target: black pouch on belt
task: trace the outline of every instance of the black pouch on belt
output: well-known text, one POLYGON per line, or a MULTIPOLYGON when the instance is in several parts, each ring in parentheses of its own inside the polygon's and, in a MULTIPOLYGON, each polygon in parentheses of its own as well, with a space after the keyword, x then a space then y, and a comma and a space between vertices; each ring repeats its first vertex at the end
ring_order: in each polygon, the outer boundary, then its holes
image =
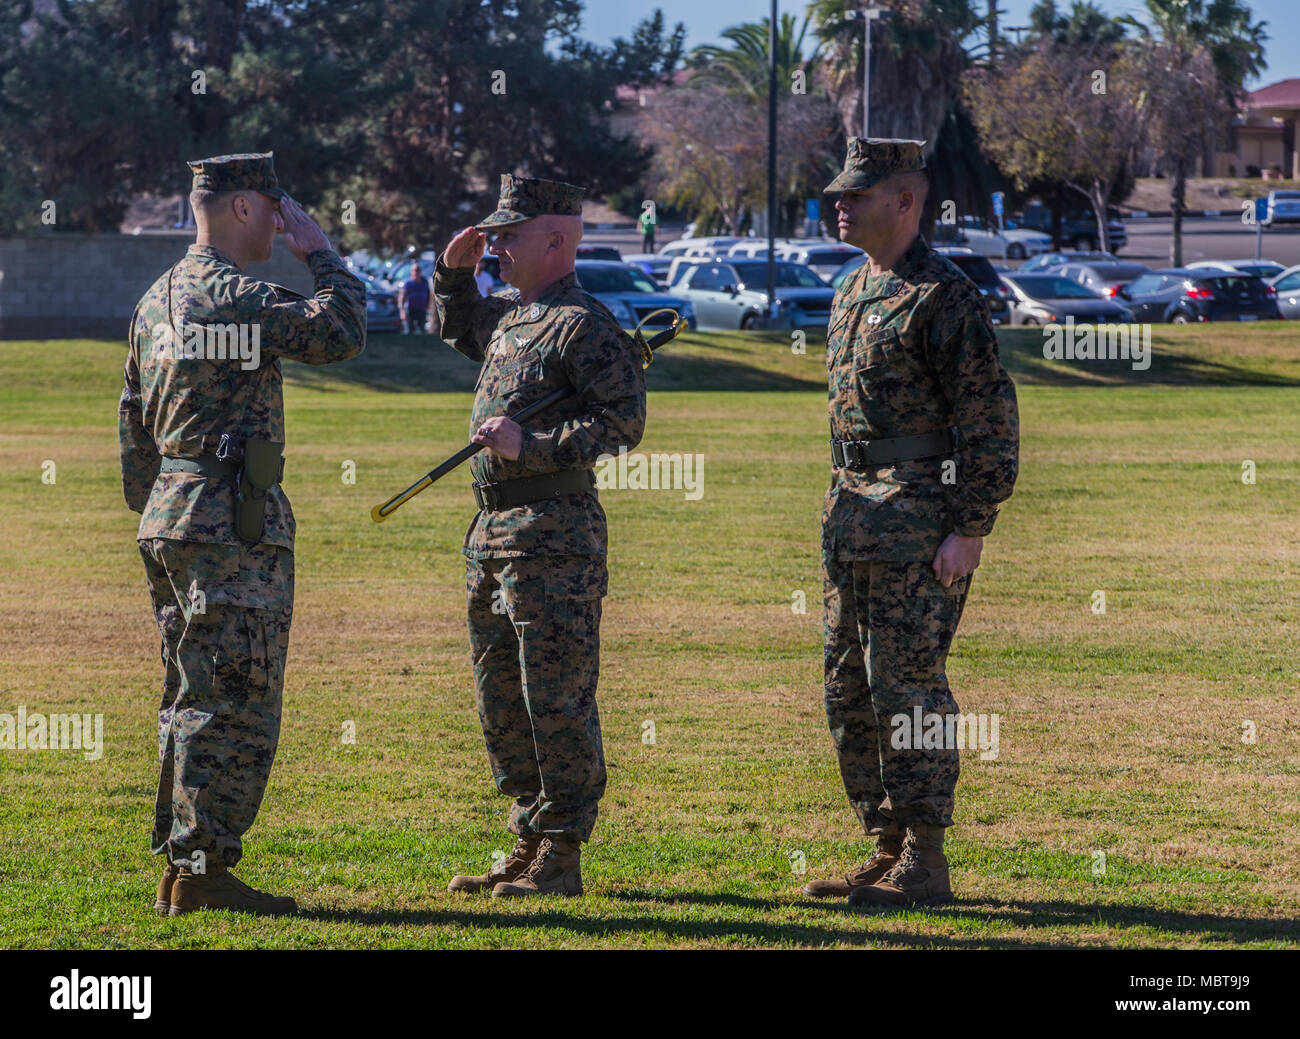
POLYGON ((283 474, 283 443, 251 438, 245 441, 243 462, 240 470, 236 506, 236 531, 241 539, 251 544, 259 543, 264 533, 266 501, 269 490, 279 482, 283 474))

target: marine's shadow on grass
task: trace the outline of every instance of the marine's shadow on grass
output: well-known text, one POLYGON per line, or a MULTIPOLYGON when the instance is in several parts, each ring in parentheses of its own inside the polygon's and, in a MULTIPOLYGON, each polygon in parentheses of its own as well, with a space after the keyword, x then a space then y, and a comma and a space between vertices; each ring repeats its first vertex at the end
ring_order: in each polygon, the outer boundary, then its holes
POLYGON ((828 943, 874 946, 883 942, 920 947, 1007 949, 1061 947, 1062 936, 1052 930, 1063 927, 1106 927, 1116 941, 1087 941, 1088 948, 1130 948, 1124 939, 1127 928, 1156 929, 1219 944, 1241 944, 1266 940, 1300 942, 1300 921, 1168 911, 1145 906, 1057 901, 997 901, 960 898, 946 905, 908 910, 909 918, 899 929, 844 926, 851 919, 889 919, 900 911, 886 908, 853 908, 842 900, 785 899, 700 891, 673 892, 627 889, 611 893, 614 901, 628 904, 628 912, 615 915, 576 915, 545 904, 521 913, 495 911, 489 899, 465 899, 466 909, 376 910, 357 911, 305 910, 299 916, 326 922, 373 926, 456 926, 473 930, 532 928, 567 930, 580 935, 609 938, 622 934, 655 934, 678 940, 740 940, 770 944, 822 945, 828 943), (701 906, 759 913, 815 910, 826 914, 826 922, 749 920, 681 920, 665 914, 676 908, 701 906), (986 935, 954 935, 917 932, 916 913, 938 922, 945 920, 1006 925, 1043 931, 1043 939, 986 935))
POLYGON ((1023 948, 1033 944, 1021 941, 990 938, 941 937, 930 935, 768 921, 720 920, 686 921, 658 915, 605 915, 577 916, 545 907, 531 908, 519 913, 459 910, 392 910, 355 912, 300 911, 299 917, 338 924, 381 926, 454 926, 468 930, 533 929, 563 930, 594 938, 615 939, 620 935, 655 935, 670 939, 761 942, 768 945, 791 944, 819 946, 831 943, 875 945, 885 941, 921 947, 943 946, 953 948, 1023 948))
MULTIPOLYGON (((999 922, 1027 928, 1056 928, 1074 926, 1104 926, 1123 934, 1126 928, 1158 929, 1221 943, 1244 943, 1265 940, 1300 941, 1300 921, 1271 918, 1225 916, 1165 910, 1148 906, 1056 901, 999 901, 959 898, 945 905, 926 908, 922 911, 937 918, 948 917, 999 922)), ((857 910, 842 902, 833 907, 842 912, 888 915, 892 910, 880 908, 857 910)), ((1090 942, 1088 947, 1129 948, 1127 944, 1090 942)))
MULTIPOLYGON (((769 351, 768 337, 688 334, 659 351, 647 375, 648 389, 687 391, 750 391, 791 390, 826 391, 825 368, 821 358, 822 340, 815 336, 808 338, 806 355, 793 355, 785 338, 773 339, 769 351), (761 342, 759 355, 754 355, 754 339, 761 342)), ((357 388, 389 392, 473 392, 480 366, 459 354, 435 335, 376 334, 368 338, 366 349, 359 357, 345 363, 322 366, 288 363, 283 366, 286 383, 328 392, 357 388)))
MULTIPOLYGON (((1206 913, 1188 913, 1156 909, 1148 906, 1056 901, 1001 901, 956 898, 948 904, 915 910, 937 918, 956 917, 1037 928, 1103 924, 1113 927, 1144 927, 1187 933, 1226 942, 1243 942, 1270 939, 1300 941, 1300 920, 1218 916, 1206 913)), ((613 898, 670 904, 727 906, 769 912, 793 905, 855 916, 888 916, 897 911, 882 907, 854 908, 843 899, 822 900, 799 897, 793 901, 709 892, 660 892, 632 889, 615 893, 613 898)), ((1027 944, 1018 940, 1003 940, 1012 947, 1027 944)))
MULTIPOLYGON (((1044 358, 1044 336, 1042 328, 1001 328, 998 334, 1001 359, 1018 384, 1067 387, 1149 386, 1300 386, 1300 357, 1294 349, 1295 323, 1277 322, 1246 326, 1225 322, 1203 326, 1153 326, 1149 368, 1135 369, 1132 360, 1051 360, 1044 358)), ((789 391, 826 392, 825 341, 823 334, 810 330, 795 353, 790 333, 687 333, 659 351, 647 374, 647 387, 653 391, 789 391)), ((291 362, 283 365, 287 383, 331 393, 356 388, 390 392, 473 392, 480 366, 462 356, 435 335, 375 334, 360 357, 337 365, 313 366, 291 362)))
POLYGON ((1265 326, 1247 326, 1250 332, 1242 332, 1240 326, 1224 323, 1214 326, 1153 326, 1151 350, 1144 369, 1135 369, 1132 358, 1051 360, 1044 357, 1044 330, 1040 328, 1002 328, 998 333, 1000 356, 1004 366, 1018 384, 1078 387, 1116 385, 1147 386, 1163 385, 1300 386, 1300 377, 1296 373, 1294 348, 1287 345, 1283 337, 1296 334, 1282 323, 1265 326), (1240 345, 1242 335, 1256 335, 1260 362, 1256 368, 1240 364, 1240 356, 1232 356, 1232 364, 1216 359, 1212 349, 1214 333, 1220 328, 1223 338, 1232 337, 1240 345), (1171 337, 1195 337, 1191 344, 1171 345, 1171 337), (1204 355, 1197 350, 1201 343, 1207 344, 1204 355))

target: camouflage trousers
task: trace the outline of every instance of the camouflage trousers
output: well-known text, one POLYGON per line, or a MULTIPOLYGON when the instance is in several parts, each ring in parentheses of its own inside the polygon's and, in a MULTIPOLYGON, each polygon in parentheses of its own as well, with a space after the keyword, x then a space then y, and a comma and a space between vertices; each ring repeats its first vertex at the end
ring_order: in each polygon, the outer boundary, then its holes
POLYGON ((596 695, 599 667, 599 628, 607 578, 604 558, 593 555, 467 559, 468 627, 478 710, 493 780, 500 791, 514 797, 507 828, 515 834, 540 833, 576 841, 590 839, 607 780, 596 695))
POLYGON ((259 811, 278 744, 284 671, 292 612, 294 573, 293 555, 290 549, 262 544, 252 548, 148 538, 139 542, 159 630, 165 674, 158 729, 159 775, 151 849, 179 865, 196 868, 198 862, 236 865, 242 854, 242 838, 259 811))
POLYGON ((870 835, 895 825, 924 824, 951 827, 959 760, 957 747, 920 748, 911 740, 915 708, 944 718, 959 711, 945 675, 946 658, 964 607, 969 578, 958 579, 945 589, 928 562, 837 561, 824 556, 825 707, 847 796, 865 831, 870 835))

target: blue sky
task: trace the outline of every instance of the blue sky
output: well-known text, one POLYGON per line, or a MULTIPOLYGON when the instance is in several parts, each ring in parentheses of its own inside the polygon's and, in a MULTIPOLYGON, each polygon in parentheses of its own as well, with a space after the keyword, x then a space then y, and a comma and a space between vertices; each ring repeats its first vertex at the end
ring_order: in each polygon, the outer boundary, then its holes
MULTIPOLYGON (((680 21, 686 24, 688 46, 718 42, 721 29, 747 21, 758 21, 770 11, 770 0, 608 0, 586 0, 585 35, 593 41, 606 44, 615 36, 628 36, 635 23, 658 7, 663 9, 670 25, 680 21)), ((1284 79, 1300 77, 1300 49, 1289 43, 1296 30, 1298 0, 1252 0, 1253 21, 1267 21, 1268 40, 1265 56, 1269 66, 1258 81, 1246 84, 1251 89, 1284 79)), ((1003 26, 1024 25, 1035 0, 1001 0, 999 7, 1006 12, 1000 21, 1003 26)), ((1140 18, 1145 6, 1138 0, 1100 0, 1099 6, 1113 14, 1130 13, 1140 18)), ((781 0, 778 10, 802 15, 806 4, 781 0)), ((1070 0, 1058 0, 1058 8, 1068 8, 1070 0)))

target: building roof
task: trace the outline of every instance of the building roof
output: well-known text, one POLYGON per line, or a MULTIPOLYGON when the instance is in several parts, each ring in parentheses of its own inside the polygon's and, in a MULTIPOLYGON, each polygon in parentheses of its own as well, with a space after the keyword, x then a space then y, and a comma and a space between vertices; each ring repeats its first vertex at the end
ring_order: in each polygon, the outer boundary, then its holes
POLYGON ((1264 87, 1249 94, 1248 106, 1252 108, 1293 108, 1300 109, 1300 78, 1290 78, 1264 87))

